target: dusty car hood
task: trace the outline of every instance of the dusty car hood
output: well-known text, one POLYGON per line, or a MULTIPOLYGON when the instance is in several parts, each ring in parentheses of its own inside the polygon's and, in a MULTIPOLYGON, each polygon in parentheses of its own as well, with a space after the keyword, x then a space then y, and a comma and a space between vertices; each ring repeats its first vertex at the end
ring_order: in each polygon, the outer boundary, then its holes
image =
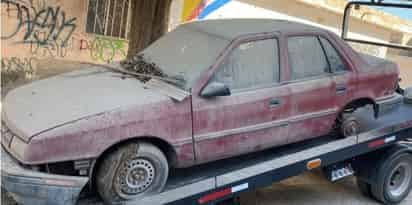
POLYGON ((22 138, 27 141, 33 136, 40 133, 83 118, 92 116, 122 107, 147 104, 158 102, 164 100, 170 100, 170 98, 150 89, 145 89, 144 85, 139 80, 132 78, 119 78, 120 74, 97 68, 87 68, 32 83, 9 92, 3 103, 3 119, 9 129, 22 138))

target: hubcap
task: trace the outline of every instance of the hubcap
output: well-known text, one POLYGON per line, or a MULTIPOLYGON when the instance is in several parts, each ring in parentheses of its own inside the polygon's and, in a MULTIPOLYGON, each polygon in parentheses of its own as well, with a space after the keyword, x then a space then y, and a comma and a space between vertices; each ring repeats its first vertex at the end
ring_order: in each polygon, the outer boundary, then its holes
POLYGON ((389 176, 388 188, 389 194, 395 197, 398 197, 405 193, 408 189, 412 179, 412 167, 410 164, 406 163, 400 163, 391 173, 389 176))
POLYGON ((347 136, 353 136, 358 134, 359 132, 359 124, 355 121, 351 121, 347 123, 343 129, 344 129, 344 135, 347 136))
POLYGON ((116 179, 117 183, 117 190, 122 192, 118 194, 125 195, 135 195, 143 192, 148 189, 153 182, 155 177, 155 169, 152 163, 145 159, 139 158, 137 159, 131 159, 124 161, 120 168, 119 172, 116 179))

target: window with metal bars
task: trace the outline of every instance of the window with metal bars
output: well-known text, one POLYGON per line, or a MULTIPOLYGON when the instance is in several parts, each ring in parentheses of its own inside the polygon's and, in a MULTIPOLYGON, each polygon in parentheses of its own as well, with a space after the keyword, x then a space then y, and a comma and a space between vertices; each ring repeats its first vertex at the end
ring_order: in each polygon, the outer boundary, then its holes
POLYGON ((130 22, 130 14, 131 0, 88 0, 88 12, 87 17, 86 32, 91 33, 119 38, 127 39, 130 22))

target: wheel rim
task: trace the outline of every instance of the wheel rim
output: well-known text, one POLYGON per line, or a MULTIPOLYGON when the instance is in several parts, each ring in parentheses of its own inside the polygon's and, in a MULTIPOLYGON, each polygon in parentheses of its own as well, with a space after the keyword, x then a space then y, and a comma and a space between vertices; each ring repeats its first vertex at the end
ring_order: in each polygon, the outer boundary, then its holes
POLYGON ((412 178, 412 165, 408 163, 401 163, 397 165, 395 169, 393 169, 389 176, 388 187, 388 193, 394 197, 398 197, 405 193, 408 189, 410 185, 412 178))
POLYGON ((143 192, 147 190, 152 184, 155 178, 155 169, 153 164, 148 160, 140 158, 135 159, 130 159, 123 162, 118 173, 117 178, 116 189, 120 193, 118 194, 127 198, 143 192))
POLYGON ((344 136, 353 136, 358 134, 359 132, 359 128, 360 128, 359 124, 355 121, 351 121, 346 123, 343 129, 344 136))

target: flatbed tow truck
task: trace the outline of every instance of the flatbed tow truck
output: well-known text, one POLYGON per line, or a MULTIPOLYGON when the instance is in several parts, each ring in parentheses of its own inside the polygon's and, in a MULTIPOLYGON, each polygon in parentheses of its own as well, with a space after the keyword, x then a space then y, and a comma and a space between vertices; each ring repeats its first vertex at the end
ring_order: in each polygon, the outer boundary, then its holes
MULTIPOLYGON (((327 178, 333 182, 352 175, 356 176, 360 190, 366 195, 386 204, 395 204, 401 201, 409 194, 412 182, 412 105, 402 101, 400 106, 383 116, 376 119, 367 116, 371 116, 372 109, 366 108, 357 110, 356 114, 365 128, 360 135, 339 139, 333 135, 316 138, 311 140, 274 148, 255 153, 185 169, 172 170, 165 189, 162 193, 147 197, 142 200, 125 202, 128 205, 157 205, 161 204, 176 205, 198 205, 226 203, 241 193, 270 185, 275 182, 300 174, 306 171, 323 170, 327 178)), ((88 204, 102 204, 88 197, 82 197, 77 201, 78 196, 69 196, 74 200, 67 200, 81 205, 88 204)), ((352 2, 348 4, 381 4, 373 2, 352 2)), ((349 13, 345 11, 345 16, 349 13)))
MULTIPOLYGON (((189 205, 222 204, 236 197, 243 192, 265 187, 284 179, 298 175, 304 172, 322 169, 329 180, 333 182, 352 175, 356 175, 360 190, 365 194, 387 204, 393 204, 402 200, 409 194, 412 181, 412 125, 412 103, 401 102, 401 104, 385 115, 377 119, 372 118, 373 107, 368 107, 357 110, 356 114, 365 128, 360 135, 339 139, 333 135, 321 137, 310 140, 271 149, 234 158, 219 161, 186 169, 172 170, 165 189, 162 193, 150 196, 138 201, 130 201, 123 203, 127 205, 158 205, 162 204, 175 205, 189 205)), ((87 194, 78 200, 78 195, 64 196, 56 192, 56 196, 50 197, 55 202, 50 201, 46 204, 68 204, 89 205, 99 205, 103 203, 87 194)), ((10 164, 9 159, 2 158, 3 166, 10 164)), ((35 202, 27 202, 27 204, 38 204, 35 202)))

